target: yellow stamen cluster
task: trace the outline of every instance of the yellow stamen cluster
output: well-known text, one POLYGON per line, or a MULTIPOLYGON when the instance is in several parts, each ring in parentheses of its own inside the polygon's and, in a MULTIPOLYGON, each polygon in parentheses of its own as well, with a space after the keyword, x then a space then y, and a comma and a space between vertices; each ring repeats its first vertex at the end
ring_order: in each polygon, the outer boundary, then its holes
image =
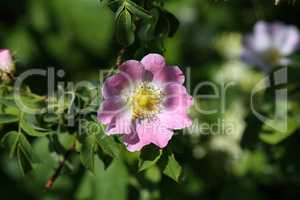
POLYGON ((153 117, 160 112, 161 104, 164 95, 163 94, 160 90, 155 88, 154 86, 149 83, 145 82, 143 82, 140 86, 136 88, 132 96, 131 97, 129 102, 131 106, 133 115, 133 119, 143 119, 148 118, 148 119, 153 117))
POLYGON ((281 53, 276 49, 274 48, 267 50, 264 54, 263 56, 265 60, 265 62, 266 60, 268 64, 269 63, 273 65, 279 64, 279 62, 282 57, 281 53))

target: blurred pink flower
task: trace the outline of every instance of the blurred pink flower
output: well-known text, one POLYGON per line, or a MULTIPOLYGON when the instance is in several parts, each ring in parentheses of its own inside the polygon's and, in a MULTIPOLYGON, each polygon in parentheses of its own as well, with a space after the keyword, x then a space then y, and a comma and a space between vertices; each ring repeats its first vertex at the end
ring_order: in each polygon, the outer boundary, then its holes
POLYGON ((188 94, 186 89, 183 85, 184 81, 184 75, 178 66, 171 67, 166 64, 164 58, 158 54, 149 54, 142 59, 141 62, 134 60, 127 61, 120 65, 118 73, 110 77, 106 80, 102 89, 102 94, 104 99, 98 113, 98 120, 107 126, 107 135, 116 134, 122 134, 124 142, 129 151, 136 151, 140 150, 146 145, 152 143, 163 149, 166 146, 174 133, 173 130, 180 129, 190 126, 192 122, 187 113, 187 109, 192 105, 192 97, 188 94))
POLYGON ((264 69, 268 71, 272 66, 277 65, 286 65, 290 63, 288 56, 295 52, 299 48, 300 40, 300 35, 298 29, 294 26, 289 25, 285 25, 281 23, 267 23, 263 21, 258 21, 255 26, 253 33, 248 35, 244 38, 243 43, 244 50, 241 57, 246 62, 250 64, 255 65, 264 69))
POLYGON ((14 65, 10 51, 7 49, 0 49, 0 70, 1 70, 7 73, 11 73, 14 69, 14 65))

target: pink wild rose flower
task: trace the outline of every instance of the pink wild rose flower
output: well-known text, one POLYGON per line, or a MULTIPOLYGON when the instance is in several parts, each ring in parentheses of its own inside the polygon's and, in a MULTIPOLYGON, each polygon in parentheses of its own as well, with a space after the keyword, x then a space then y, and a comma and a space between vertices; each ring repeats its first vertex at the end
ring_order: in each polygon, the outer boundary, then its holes
POLYGON ((3 71, 7 73, 11 73, 14 69, 14 65, 10 51, 7 49, 0 49, 0 71, 3 71))
POLYGON ((285 65, 290 64, 290 59, 287 57, 289 56, 299 49, 300 39, 300 34, 297 27, 290 25, 286 25, 278 22, 274 23, 269 23, 262 21, 258 21, 255 25, 253 33, 245 36, 243 42, 243 46, 244 50, 241 57, 246 62, 250 64, 255 65, 261 68, 266 71, 270 70, 272 66, 281 65, 285 65))
POLYGON ((129 151, 139 151, 146 145, 153 143, 163 149, 168 143, 174 133, 173 130, 182 129, 191 125, 192 121, 187 114, 187 110, 192 104, 192 97, 188 94, 186 89, 183 85, 184 81, 184 75, 178 66, 173 67, 166 65, 164 57, 158 54, 149 54, 140 61, 128 60, 119 66, 119 72, 106 80, 102 89, 102 94, 104 99, 98 113, 98 117, 99 121, 107 126, 107 135, 116 134, 122 134, 124 143, 129 151))

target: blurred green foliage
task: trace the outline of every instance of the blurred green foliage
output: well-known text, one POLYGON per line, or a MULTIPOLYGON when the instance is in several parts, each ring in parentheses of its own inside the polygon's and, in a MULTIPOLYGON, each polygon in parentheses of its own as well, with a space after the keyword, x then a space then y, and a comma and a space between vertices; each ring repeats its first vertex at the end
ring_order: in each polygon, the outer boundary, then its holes
MULTIPOLYGON (((3 143, 10 143, 18 141, 18 148, 11 150, 24 154, 25 161, 33 158, 26 156, 28 151, 34 151, 42 161, 32 164, 35 170, 24 176, 19 168, 16 160, 8 157, 9 149, 1 149, 0 160, 0 190, 3 198, 20 199, 117 199, 139 199, 143 200, 154 199, 250 199, 298 199, 300 188, 300 162, 299 158, 300 144, 299 65, 299 56, 295 57, 296 65, 289 69, 289 87, 288 118, 289 130, 284 134, 268 129, 251 113, 249 105, 249 96, 254 85, 264 77, 263 73, 241 62, 238 58, 241 36, 251 30, 257 20, 280 21, 300 27, 299 15, 300 9, 298 0, 294 4, 285 3, 275 6, 273 1, 247 0, 164 0, 165 14, 173 13, 180 22, 179 30, 171 39, 157 35, 150 39, 141 32, 135 42, 130 37, 128 43, 134 44, 126 50, 125 58, 139 58, 152 51, 159 52, 163 51, 169 63, 191 68, 191 86, 192 90, 198 82, 210 80, 220 85, 224 82, 234 81, 236 84, 230 88, 226 94, 225 113, 220 110, 220 100, 203 101, 199 98, 195 103, 202 108, 216 108, 220 111, 213 115, 201 115, 193 107, 189 114, 200 123, 216 123, 218 119, 227 122, 235 122, 233 131, 219 135, 201 133, 189 135, 180 133, 174 137, 170 146, 175 154, 158 152, 155 158, 146 155, 142 163, 138 161, 139 153, 130 153, 121 148, 118 158, 113 160, 101 160, 95 157, 93 173, 84 169, 80 155, 73 154, 52 189, 47 192, 43 192, 43 186, 57 166, 63 154, 71 145, 74 138, 67 134, 60 134, 58 138, 50 138, 60 144, 61 154, 50 150, 55 147, 50 145, 49 138, 41 137, 33 139, 32 135, 26 135, 31 145, 15 132, 11 132, 3 137, 9 130, 1 125, 0 129, 3 143), (172 161, 172 167, 158 161, 162 157, 172 161), (139 41, 146 42, 145 48, 138 49, 139 41), (163 38, 163 44, 154 44, 157 38, 163 38), (165 174, 179 180, 177 184, 165 174), (139 164, 143 171, 138 170, 139 164)), ((97 0, 54 0, 50 1, 34 0, 1 0, 0 5, 0 47, 11 49, 16 60, 18 74, 30 68, 45 68, 51 66, 64 69, 67 73, 63 80, 97 80, 99 69, 109 69, 114 63, 121 45, 117 43, 114 24, 116 17, 106 4, 97 0)), ((259 109, 268 115, 272 115, 273 97, 272 88, 264 94, 260 94, 259 109)), ((19 112, 10 104, 8 116, 0 116, 0 124, 19 121, 19 112)), ((34 92, 44 95, 47 89, 42 87, 43 81, 32 78, 28 83, 34 92)), ((87 148, 83 153, 94 151, 94 145, 87 144, 87 148)), ((209 88, 202 88, 198 93, 205 94, 210 92, 209 88)), ((41 134, 40 132, 26 131, 27 127, 24 123, 21 128, 26 132, 41 134)), ((91 166, 90 160, 85 160, 86 166, 91 166)), ((100 153, 105 154, 111 151, 103 149, 100 153)), ((39 98, 34 106, 39 109, 39 98)), ((1 104, 5 104, 4 100, 1 95, 1 104)))

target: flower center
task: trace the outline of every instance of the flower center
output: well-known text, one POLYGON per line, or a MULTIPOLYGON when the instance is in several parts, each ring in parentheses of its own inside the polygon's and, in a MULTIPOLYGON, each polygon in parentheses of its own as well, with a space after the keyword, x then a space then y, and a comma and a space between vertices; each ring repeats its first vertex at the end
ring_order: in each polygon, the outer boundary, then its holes
POLYGON ((132 109, 133 114, 133 118, 135 119, 140 118, 138 119, 151 118, 153 117, 160 112, 161 104, 163 97, 164 96, 162 92, 149 83, 145 82, 144 81, 141 85, 136 88, 130 100, 130 104, 132 109))
POLYGON ((267 50, 264 54, 263 56, 265 60, 266 61, 271 64, 274 65, 278 64, 280 60, 282 57, 281 53, 276 49, 274 48, 270 48, 272 49, 267 50))

